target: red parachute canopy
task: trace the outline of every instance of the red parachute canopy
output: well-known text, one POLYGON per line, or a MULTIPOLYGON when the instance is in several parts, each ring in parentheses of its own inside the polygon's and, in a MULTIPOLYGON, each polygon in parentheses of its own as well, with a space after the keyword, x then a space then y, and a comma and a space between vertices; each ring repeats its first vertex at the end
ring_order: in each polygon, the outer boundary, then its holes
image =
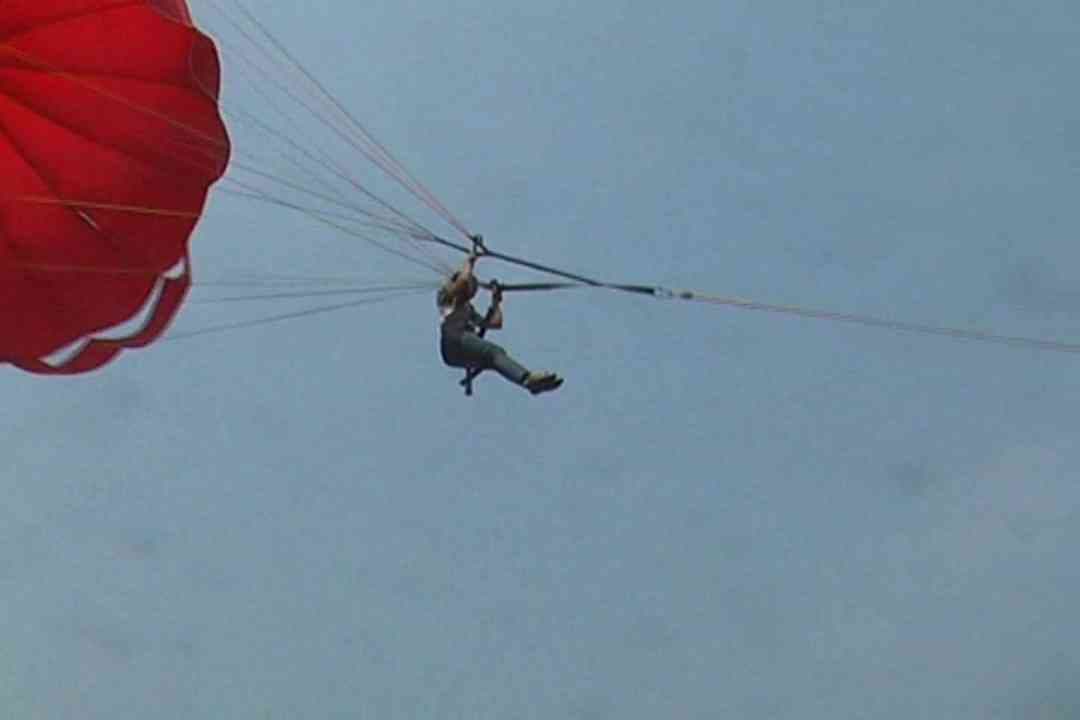
POLYGON ((174 317, 190 285, 188 239, 202 211, 209 186, 224 173, 229 157, 229 140, 216 103, 221 79, 214 43, 194 28, 185 0, 4 0, 0 16, 0 360, 34 372, 71 374, 99 368, 125 348, 145 346, 157 338, 174 317))

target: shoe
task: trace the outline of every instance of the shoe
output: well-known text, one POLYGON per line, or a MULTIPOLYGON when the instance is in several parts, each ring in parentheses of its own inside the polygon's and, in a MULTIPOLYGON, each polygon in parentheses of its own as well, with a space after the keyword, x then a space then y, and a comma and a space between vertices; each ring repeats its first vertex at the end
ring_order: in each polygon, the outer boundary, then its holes
POLYGON ((556 389, 563 384, 563 379, 550 372, 535 372, 529 374, 522 385, 534 395, 556 389))

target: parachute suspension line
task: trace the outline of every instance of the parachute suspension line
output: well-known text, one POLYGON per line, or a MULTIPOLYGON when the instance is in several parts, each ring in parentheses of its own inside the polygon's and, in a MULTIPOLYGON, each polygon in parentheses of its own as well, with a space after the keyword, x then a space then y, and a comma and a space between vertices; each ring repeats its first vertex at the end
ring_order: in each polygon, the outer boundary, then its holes
POLYGON ((236 295, 192 300, 190 304, 221 304, 275 300, 294 300, 332 297, 365 296, 395 296, 400 293, 422 292, 426 293, 435 290, 437 286, 432 282, 407 284, 321 290, 270 292, 246 295, 236 295))
MULTIPOLYGON (((299 152, 318 167, 331 173, 354 188, 401 220, 404 226, 430 234, 423 226, 396 208, 377 197, 348 175, 346 171, 321 150, 316 152, 301 145, 284 133, 246 111, 233 109, 228 105, 227 115, 254 126, 271 137, 299 152)), ((255 64, 250 58, 238 52, 237 57, 277 87, 291 99, 314 116, 319 117, 319 113, 285 86, 272 80, 264 69, 255 64)), ((234 163, 239 169, 251 172, 271 181, 279 183, 299 192, 315 195, 312 191, 299 185, 288 182, 276 175, 234 163)), ((303 170, 337 195, 337 199, 329 201, 369 215, 374 215, 346 202, 340 190, 308 168, 303 170)), ((279 117, 295 122, 275 104, 259 83, 251 82, 251 86, 279 117)), ((294 157, 282 154, 292 164, 300 168, 303 164, 294 157)), ((326 196, 321 198, 328 201, 326 196)))
POLYGON ((1080 344, 1032 337, 1006 335, 988 331, 906 322, 866 315, 828 311, 793 305, 765 303, 741 298, 716 296, 687 291, 672 292, 669 298, 723 306, 741 310, 756 311, 865 326, 898 332, 934 336, 1036 350, 1075 354, 1080 352, 1080 344))
MULTIPOLYGON (((370 219, 368 227, 396 236, 415 244, 416 237, 425 238, 433 234, 413 219, 383 203, 394 213, 395 219, 383 216, 342 199, 336 187, 329 190, 334 196, 316 191, 275 174, 263 171, 251 166, 234 161, 232 165, 234 169, 331 205, 335 205, 370 219)), ((231 191, 231 194, 258 200, 300 212, 324 221, 330 217, 342 220, 358 220, 358 218, 334 213, 293 202, 233 176, 227 176, 223 181, 241 188, 244 192, 231 191)), ((445 269, 438 260, 421 250, 421 254, 426 256, 426 260, 420 260, 371 238, 334 223, 332 227, 369 242, 390 253, 423 265, 437 273, 443 273, 445 269)), ((373 198, 370 193, 358 186, 361 191, 373 198)), ((311 153, 297 145, 302 153, 311 153)))
POLYGON ((21 196, 14 199, 18 202, 29 204, 52 205, 85 210, 89 209, 98 210, 105 210, 133 214, 192 219, 197 219, 200 214, 190 211, 179 211, 143 206, 84 201, 42 196, 21 196))
POLYGON ((252 198, 266 203, 300 212, 311 218, 347 235, 360 239, 386 252, 399 257, 407 261, 427 268, 438 274, 443 274, 443 268, 425 259, 415 257, 403 252, 399 249, 364 234, 354 228, 344 225, 328 216, 319 212, 261 192, 255 189, 252 198))
MULTIPOLYGON (((300 184, 292 182, 273 174, 235 163, 233 167, 242 172, 247 172, 275 184, 283 186, 327 203, 352 211, 355 215, 351 216, 315 208, 304 209, 310 215, 320 215, 345 220, 357 220, 355 214, 369 218, 368 227, 396 236, 412 245, 416 252, 425 257, 430 265, 440 267, 440 272, 447 269, 442 261, 417 242, 418 238, 425 239, 434 234, 419 223, 376 197, 343 173, 340 173, 328 163, 324 166, 374 201, 391 211, 391 215, 377 214, 345 199, 341 190, 293 157, 286 157, 289 162, 324 186, 332 196, 316 192, 300 184)), ((230 191, 235 195, 252 198, 282 200, 279 205, 299 209, 299 205, 280 198, 264 190, 227 176, 224 181, 242 187, 246 192, 230 191)), ((304 155, 312 157, 310 151, 284 138, 291 145, 304 155)), ((264 130, 277 134, 268 125, 264 130)))
MULTIPOLYGON (((258 118, 254 114, 241 109, 233 110, 230 105, 226 115, 252 127, 273 139, 286 145, 307 158, 319 168, 327 170, 341 178, 344 174, 333 162, 330 158, 321 152, 316 157, 316 151, 304 147, 294 140, 286 133, 275 128, 258 118)), ((335 195, 338 202, 343 205, 347 202, 343 192, 334 184, 294 156, 281 153, 287 162, 303 172, 329 192, 335 195)), ((300 132, 294 121, 278 108, 269 96, 255 82, 250 85, 274 111, 278 116, 288 120, 299 136, 300 132)))
MULTIPOLYGON (((251 113, 243 110, 223 110, 223 114, 227 117, 232 119, 287 145, 308 158, 321 167, 328 167, 328 161, 321 158, 315 158, 313 152, 302 147, 286 135, 260 120, 251 113)), ((347 201, 340 189, 331 182, 294 155, 282 152, 281 156, 291 166, 321 187, 323 191, 333 194, 338 202, 343 204, 347 201)))
MULTIPOLYGON (((442 260, 430 254, 416 241, 416 235, 429 236, 433 234, 414 219, 370 191, 346 171, 343 166, 324 150, 306 148, 281 131, 246 111, 233 109, 230 103, 228 115, 257 128, 269 136, 298 152, 318 168, 329 173, 399 220, 409 231, 397 233, 402 240, 412 243, 416 252, 426 256, 431 264, 442 265, 442 260)), ((342 136, 342 130, 333 127, 330 121, 286 83, 282 82, 247 54, 237 49, 233 53, 240 62, 236 65, 239 72, 249 81, 248 85, 276 115, 295 128, 297 123, 273 101, 266 88, 275 88, 297 106, 304 109, 369 160, 376 162, 352 141, 342 136), (262 80, 257 81, 252 78, 253 72, 262 80)), ((263 47, 220 5, 214 5, 237 32, 262 55, 280 68, 282 63, 263 47)), ((333 186, 316 171, 304 166, 298 158, 282 151, 285 160, 325 187, 333 186)), ((332 190, 339 198, 339 204, 345 204, 344 194, 334 185, 332 190)), ((218 43, 224 48, 237 47, 219 39, 218 43)), ((443 267, 443 271, 449 272, 449 268, 443 267)))
POLYGON ((388 290, 410 288, 435 290, 439 284, 430 280, 409 279, 394 283, 383 281, 375 282, 369 279, 350 275, 327 276, 311 275, 251 274, 223 279, 200 279, 192 283, 193 287, 207 290, 236 289, 286 290, 292 291, 315 288, 324 289, 328 288, 357 290, 366 289, 388 290))
POLYGON ((346 141, 421 201, 466 235, 467 231, 448 209, 376 138, 367 129, 294 55, 238 0, 236 4, 264 38, 266 38, 288 63, 314 90, 313 94, 327 104, 343 124, 332 128, 328 117, 323 120, 346 141))
MULTIPOLYGON (((306 110, 311 115, 320 119, 319 112, 304 100, 296 95, 289 87, 273 78, 268 71, 261 67, 245 54, 236 49, 235 56, 239 62, 237 69, 247 81, 247 87, 253 89, 278 117, 288 120, 293 129, 297 129, 294 120, 276 104, 260 82, 254 81, 249 73, 252 69, 268 84, 275 87, 287 96, 290 100, 306 110)), ((305 148, 290 138, 286 133, 274 128, 251 113, 240 109, 234 109, 231 103, 225 106, 227 115, 255 127, 278 141, 282 142, 303 154, 319 167, 336 175, 341 179, 346 179, 346 173, 321 150, 317 158, 314 151, 305 148)), ((320 178, 321 185, 333 187, 334 192, 341 194, 339 189, 320 178)), ((223 48, 230 48, 229 44, 218 38, 218 45, 223 48)), ((286 157, 295 165, 302 164, 294 158, 286 157)), ((315 176, 310 169, 305 167, 305 171, 315 176)))
POLYGON ((395 282, 374 282, 353 277, 284 277, 266 276, 240 280, 194 281, 191 286, 200 296, 187 300, 188 305, 221 305, 273 301, 289 301, 323 299, 335 297, 362 297, 374 299, 394 297, 402 293, 423 292, 433 292, 438 286, 437 282, 430 280, 406 280, 395 282))
POLYGON ((367 129, 269 30, 240 0, 233 0, 232 4, 281 57, 276 58, 230 15, 217 0, 207 0, 215 6, 244 37, 279 67, 291 68, 293 73, 310 87, 313 95, 321 100, 338 118, 338 123, 332 122, 328 116, 316 115, 323 123, 343 140, 367 158, 401 186, 439 215, 465 237, 470 235, 463 223, 459 220, 381 143, 367 129))
MULTIPOLYGON (((414 222, 404 223, 374 213, 361 207, 300 185, 280 176, 240 163, 234 163, 233 168, 238 171, 292 190, 316 200, 322 201, 330 205, 334 205, 376 222, 388 232, 407 235, 411 237, 426 237, 432 233, 414 222)), ((233 177, 226 177, 224 180, 248 192, 276 200, 280 197, 264 189, 233 177)), ((297 203, 279 198, 290 207, 297 209, 305 207, 297 203)))
POLYGON ((422 290, 403 290, 399 292, 376 298, 365 298, 334 304, 314 307, 292 312, 284 313, 248 320, 217 325, 194 330, 171 333, 162 339, 162 342, 173 341, 229 332, 280 323, 297 319, 305 318, 337 312, 352 308, 381 303, 407 296, 415 295, 421 292, 429 292, 426 288, 422 290))
MULTIPOLYGON (((383 202, 364 188, 350 179, 344 178, 362 193, 390 210, 393 215, 382 215, 342 199, 340 191, 336 188, 330 189, 334 196, 321 193, 272 173, 266 172, 244 164, 233 162, 234 170, 249 174, 329 204, 343 208, 370 219, 369 227, 380 230, 410 243, 418 253, 425 256, 429 264, 440 266, 441 260, 427 252, 417 241, 429 238, 433 233, 418 222, 383 202)), ((271 201, 281 206, 315 215, 330 216, 334 214, 315 208, 301 206, 248 183, 243 182, 234 177, 226 176, 222 181, 236 185, 247 191, 247 196, 271 201)), ((349 216, 338 215, 340 220, 349 216)))
POLYGON ((260 202, 293 210, 312 217, 317 216, 339 221, 351 223, 355 226, 388 234, 401 235, 406 232, 389 224, 383 218, 364 219, 363 214, 354 214, 302 205, 283 199, 278 198, 265 192, 248 190, 245 184, 234 181, 232 183, 241 189, 223 188, 217 191, 221 194, 260 202))

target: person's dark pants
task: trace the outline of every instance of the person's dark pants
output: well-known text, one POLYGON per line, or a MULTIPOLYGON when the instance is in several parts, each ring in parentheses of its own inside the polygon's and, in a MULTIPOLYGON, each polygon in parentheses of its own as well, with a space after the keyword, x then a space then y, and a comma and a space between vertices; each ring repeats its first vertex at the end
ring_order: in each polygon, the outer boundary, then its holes
POLYGON ((484 370, 494 370, 511 382, 522 386, 529 371, 511 358, 503 348, 470 332, 442 333, 440 347, 443 360, 449 366, 463 368, 478 368, 484 370))

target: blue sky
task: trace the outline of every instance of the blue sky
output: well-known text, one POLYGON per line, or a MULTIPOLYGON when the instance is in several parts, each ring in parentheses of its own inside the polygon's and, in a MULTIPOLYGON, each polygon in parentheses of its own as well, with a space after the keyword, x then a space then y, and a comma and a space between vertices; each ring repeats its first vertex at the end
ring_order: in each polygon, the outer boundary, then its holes
MULTIPOLYGON (((605 293, 511 296, 500 341, 526 362, 567 376, 561 391, 537 399, 489 376, 467 400, 437 356, 434 299, 425 294, 321 316, 157 344, 84 378, 48 379, 5 371, 4 440, 0 706, 20 718, 216 717, 741 718, 1073 717, 1079 713, 1075 558, 1079 507, 1075 357, 605 293)), ((1017 335, 1079 341, 1075 192, 1080 175, 1080 11, 1071 2, 813 3, 683 2, 675 8, 628 2, 325 2, 259 7, 255 12, 344 104, 492 248, 605 278, 1017 335)), ((302 217, 216 194, 192 242, 197 278, 213 280, 296 273, 402 281, 434 275, 302 217)), ((283 310, 274 303, 243 308, 188 303, 175 334, 283 310)), ((225 52, 226 102, 244 103, 251 92, 225 52)), ((209 2, 191 4, 210 32, 226 32, 209 2)), ((482 273, 509 281, 532 276, 481 260, 482 273)), ((258 139, 232 127, 238 148, 259 151, 258 139)))

